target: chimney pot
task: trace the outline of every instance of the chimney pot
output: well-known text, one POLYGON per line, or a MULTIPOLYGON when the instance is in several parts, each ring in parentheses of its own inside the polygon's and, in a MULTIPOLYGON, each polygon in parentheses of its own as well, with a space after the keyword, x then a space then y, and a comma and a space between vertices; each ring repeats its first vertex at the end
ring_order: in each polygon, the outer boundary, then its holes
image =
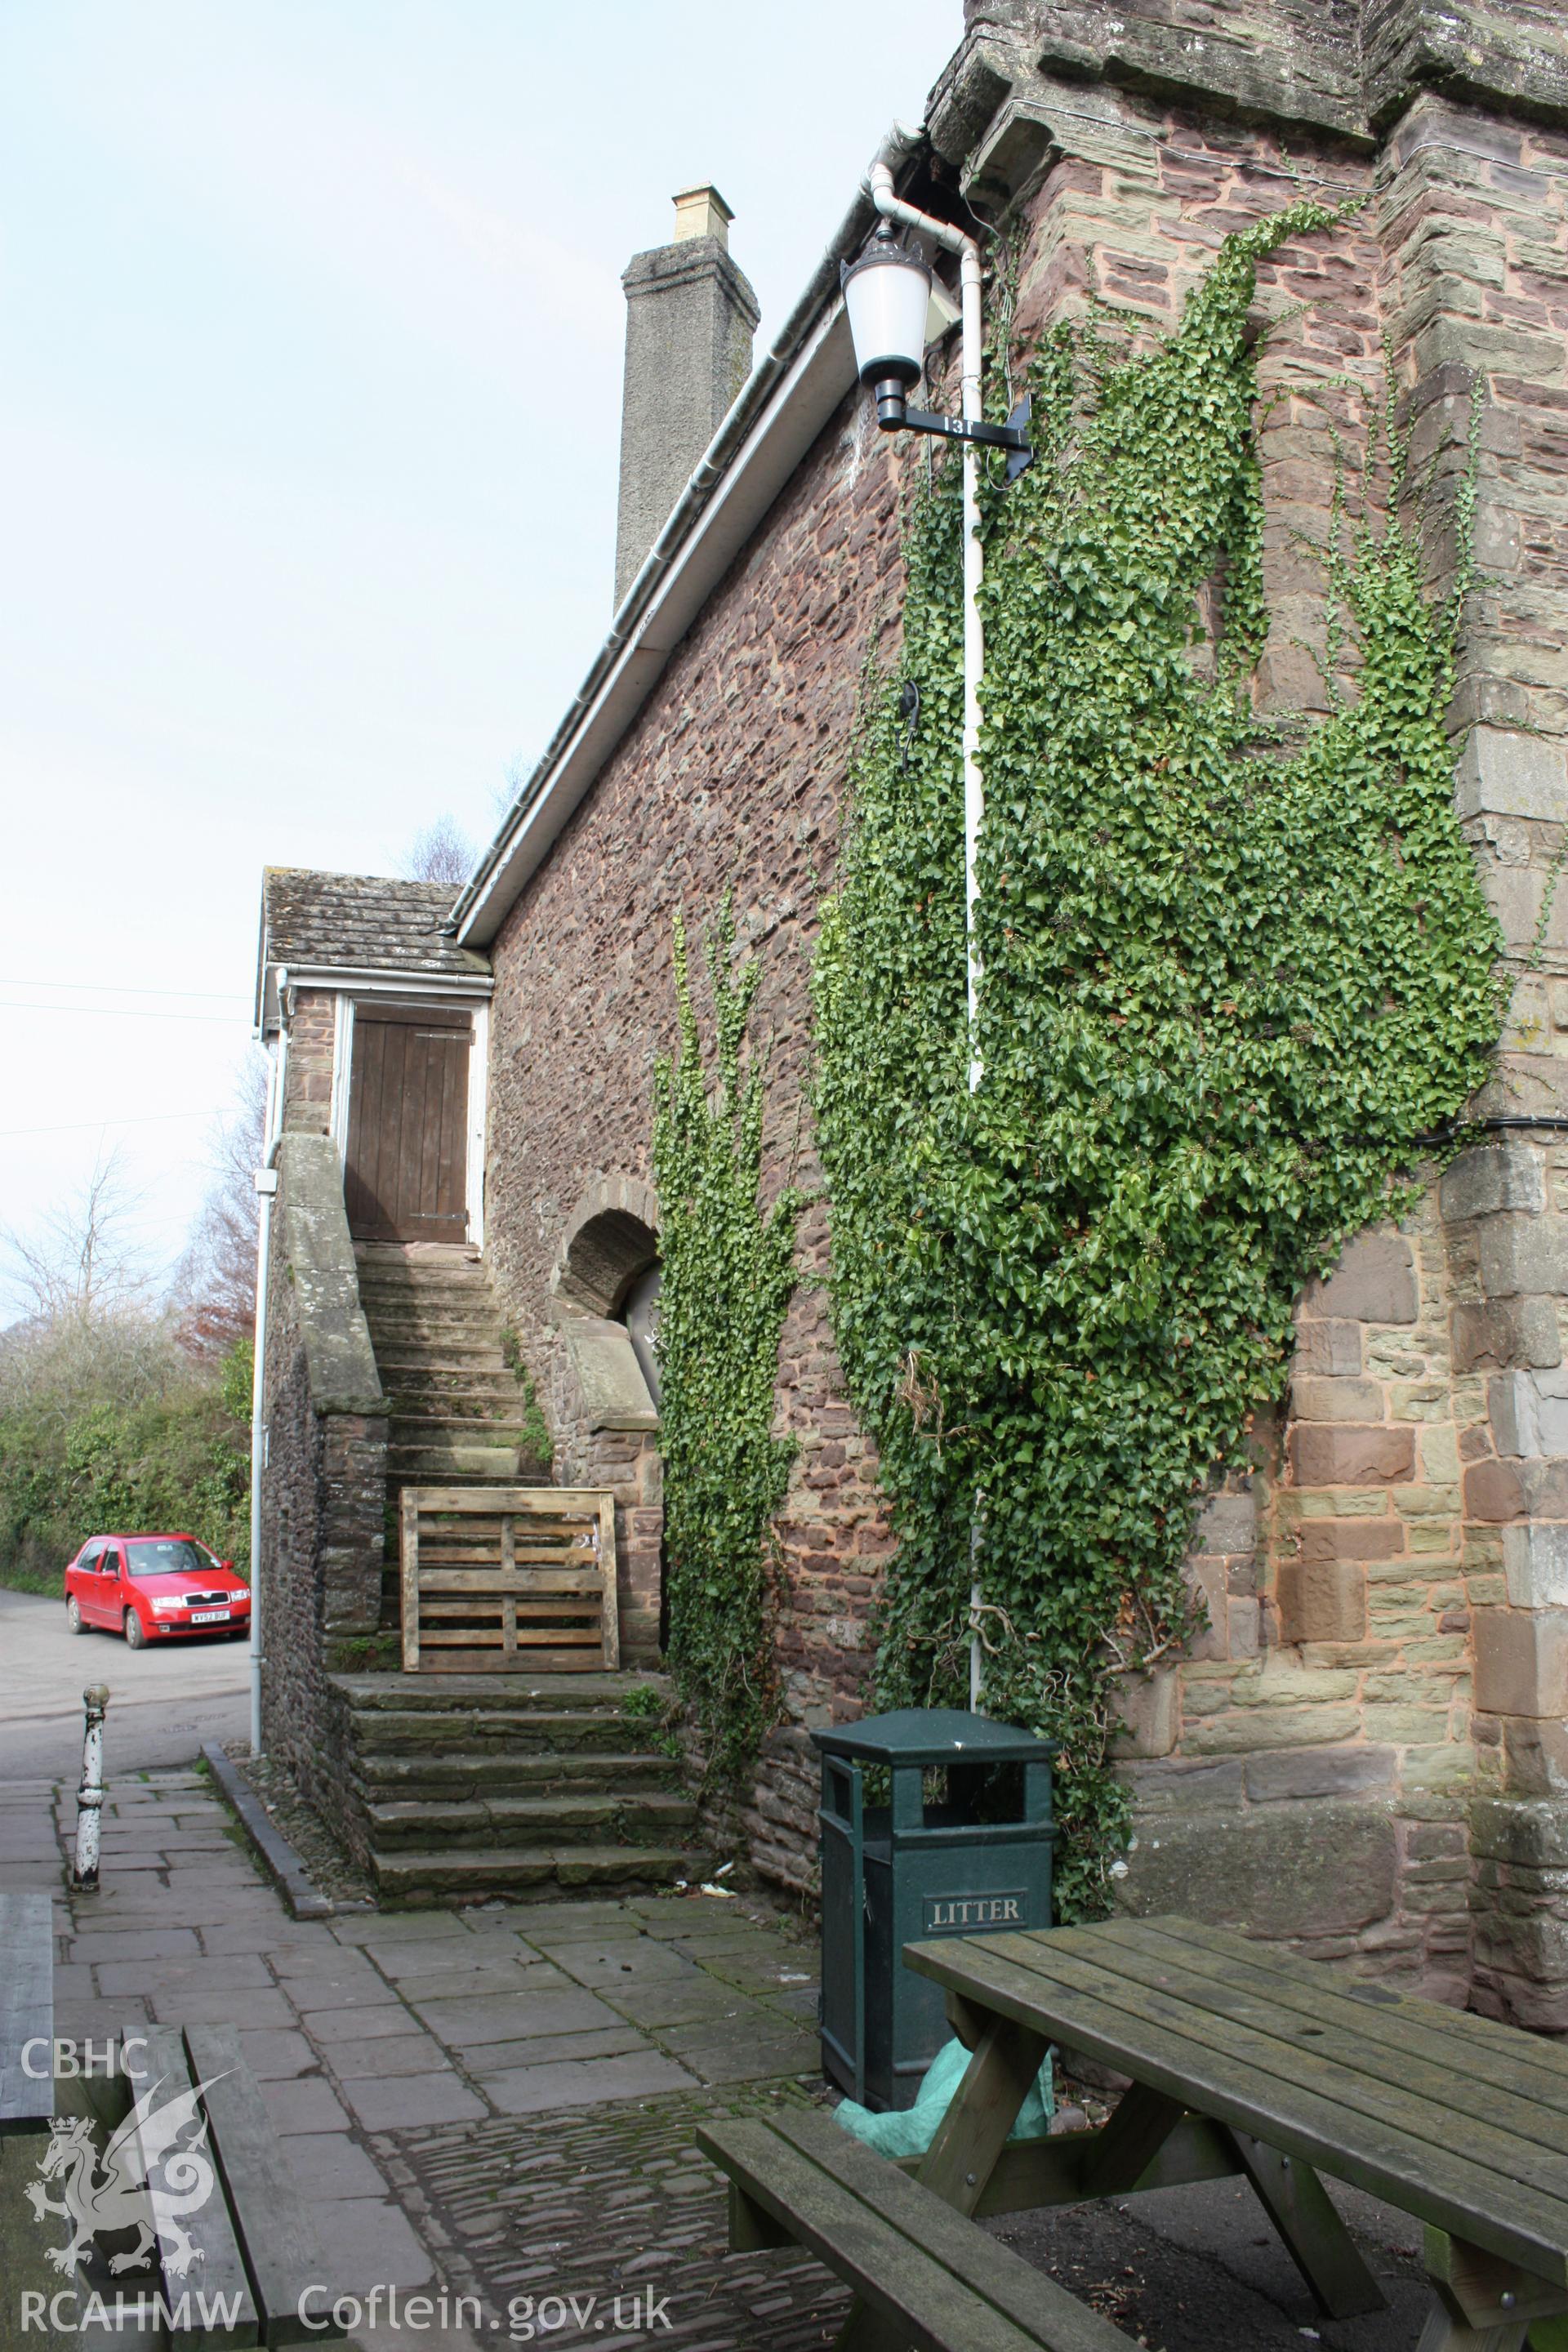
POLYGON ((728 226, 734 215, 716 188, 705 183, 677 193, 673 199, 676 217, 674 239, 677 243, 698 237, 712 237, 728 249, 728 226))

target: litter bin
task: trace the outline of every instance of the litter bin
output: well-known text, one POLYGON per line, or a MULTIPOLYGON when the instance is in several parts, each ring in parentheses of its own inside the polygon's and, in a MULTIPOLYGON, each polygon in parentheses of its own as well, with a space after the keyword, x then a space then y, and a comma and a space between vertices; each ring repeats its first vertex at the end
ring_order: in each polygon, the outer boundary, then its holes
POLYGON ((824 2072, 859 2104, 882 2111, 912 2105, 923 2072, 950 2035, 942 1990, 901 1965, 904 1945, 938 1937, 1046 1927, 1051 1924, 1051 1745, 1026 1732, 959 1710, 902 1710, 812 1735, 822 1759, 821 1840, 823 1924, 821 2033, 824 2072), (867 1773, 883 1767, 889 1801, 868 1802, 867 1773))

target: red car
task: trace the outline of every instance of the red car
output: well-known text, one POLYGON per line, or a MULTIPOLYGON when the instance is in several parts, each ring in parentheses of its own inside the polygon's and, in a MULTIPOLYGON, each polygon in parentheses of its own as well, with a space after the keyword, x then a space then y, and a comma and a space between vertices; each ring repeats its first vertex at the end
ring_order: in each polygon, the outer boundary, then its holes
POLYGON ((227 1561, 221 1561, 204 1545, 184 1534, 110 1534, 89 1538, 65 1571, 68 1621, 73 1634, 99 1628, 122 1633, 131 1649, 140 1650, 153 1641, 176 1635, 213 1633, 248 1636, 250 1617, 250 1590, 227 1561))

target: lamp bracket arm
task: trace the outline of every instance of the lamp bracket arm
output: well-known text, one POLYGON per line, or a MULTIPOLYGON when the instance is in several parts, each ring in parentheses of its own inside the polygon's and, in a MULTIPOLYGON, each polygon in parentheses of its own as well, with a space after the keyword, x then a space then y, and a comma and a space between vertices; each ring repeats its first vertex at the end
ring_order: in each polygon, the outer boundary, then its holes
POLYGON ((1016 452, 1034 453, 1025 432, 1014 424, 999 425, 975 420, 906 408, 901 422, 905 428, 963 442, 976 443, 1016 452))

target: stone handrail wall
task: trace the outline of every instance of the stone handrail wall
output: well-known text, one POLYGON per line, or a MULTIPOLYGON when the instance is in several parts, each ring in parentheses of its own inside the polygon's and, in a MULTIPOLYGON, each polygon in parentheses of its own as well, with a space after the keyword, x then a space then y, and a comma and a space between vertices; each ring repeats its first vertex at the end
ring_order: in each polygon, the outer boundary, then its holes
POLYGON ((378 1625, 385 1508, 386 1406, 360 1299, 338 1152, 325 1136, 291 1133, 279 1147, 266 1349, 267 1465, 263 1474, 262 1548, 258 1568, 262 1604, 263 1730, 267 1747, 288 1761, 308 1794, 329 1806, 333 1794, 325 1674, 343 1643, 374 1633, 378 1625))

